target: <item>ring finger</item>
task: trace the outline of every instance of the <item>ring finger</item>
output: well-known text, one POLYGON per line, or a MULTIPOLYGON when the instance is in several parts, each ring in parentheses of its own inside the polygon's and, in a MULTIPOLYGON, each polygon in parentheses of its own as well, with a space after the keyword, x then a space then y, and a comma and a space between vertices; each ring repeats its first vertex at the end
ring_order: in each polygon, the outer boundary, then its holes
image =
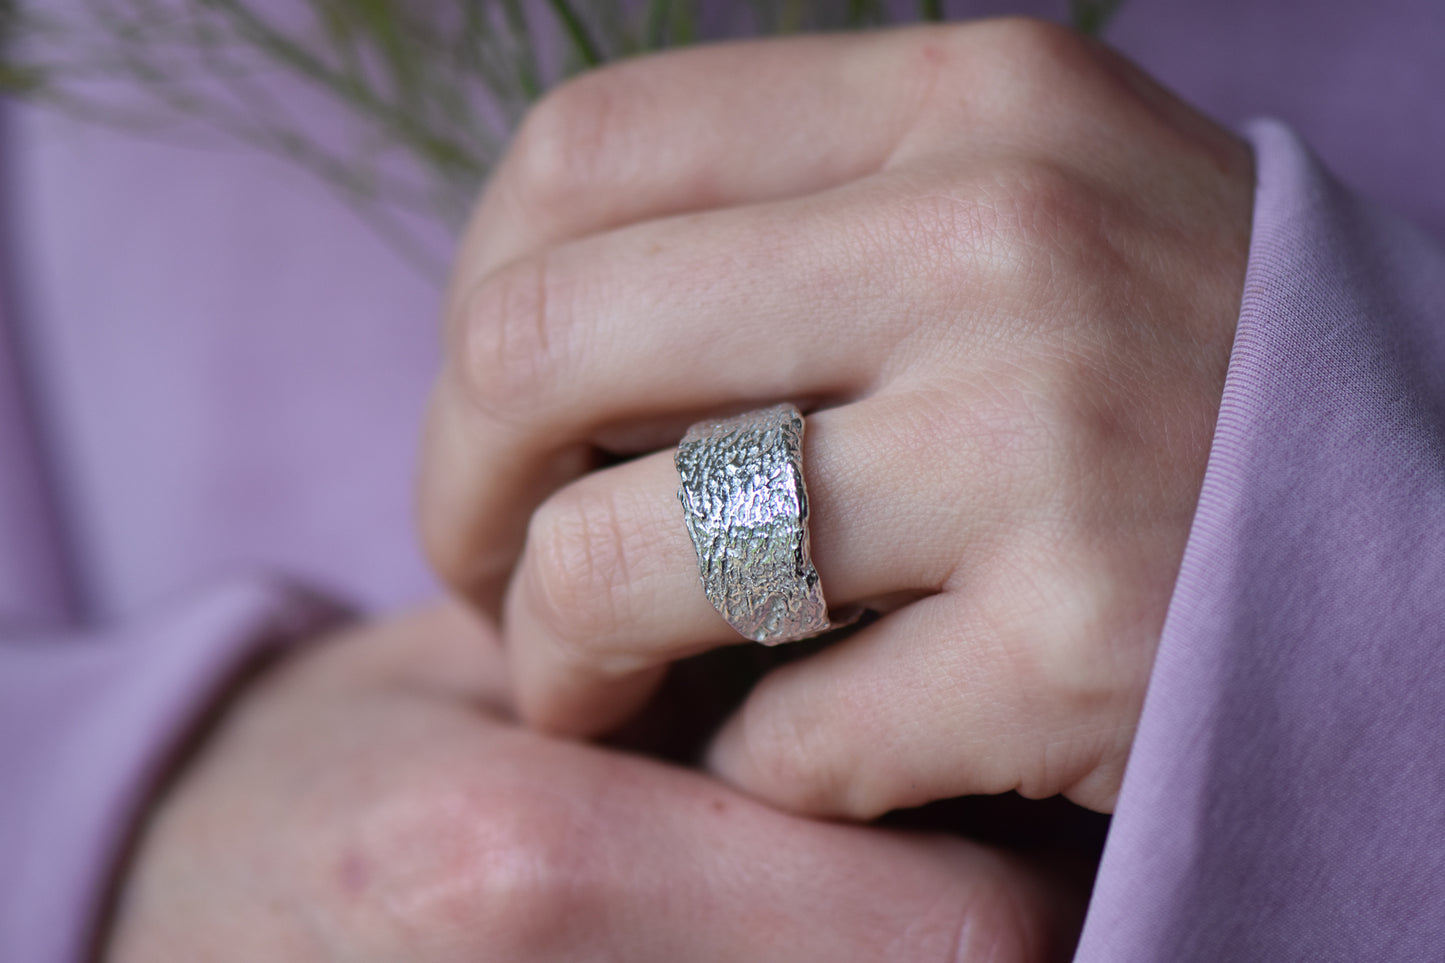
MULTIPOLYGON (((699 582, 696 557, 676 496, 678 478, 671 452, 662 452, 586 476, 558 492, 533 517, 520 567, 509 594, 504 625, 522 715, 551 731, 589 736, 607 730, 631 715, 650 694, 667 663, 716 646, 744 641, 711 606, 699 582)), ((804 442, 812 549, 822 585, 833 610, 931 594, 942 588, 956 569, 960 543, 979 548, 1000 512, 996 487, 975 485, 956 466, 977 462, 986 442, 955 409, 916 393, 898 392, 810 416, 804 442)))

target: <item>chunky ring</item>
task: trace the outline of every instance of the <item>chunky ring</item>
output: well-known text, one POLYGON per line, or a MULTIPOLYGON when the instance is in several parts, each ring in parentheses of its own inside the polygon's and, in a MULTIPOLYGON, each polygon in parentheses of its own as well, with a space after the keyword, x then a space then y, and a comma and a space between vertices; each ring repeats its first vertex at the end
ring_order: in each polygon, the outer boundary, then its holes
POLYGON ((708 599, 725 620, 744 637, 768 645, 805 639, 837 627, 830 621, 817 572, 809 556, 808 501, 802 462, 803 415, 794 405, 784 404, 721 420, 706 420, 691 426, 680 443, 674 460, 681 478, 679 497, 697 557, 702 584, 708 599))

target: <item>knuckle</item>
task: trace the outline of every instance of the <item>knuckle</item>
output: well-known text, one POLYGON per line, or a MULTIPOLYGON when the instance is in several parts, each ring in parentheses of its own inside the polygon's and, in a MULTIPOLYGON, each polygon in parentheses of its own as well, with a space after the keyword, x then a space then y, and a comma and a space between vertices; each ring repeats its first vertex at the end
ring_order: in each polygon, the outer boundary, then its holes
POLYGON ((1010 303, 1021 302, 1034 309, 1062 298, 1076 299, 1089 293, 1085 271, 1117 268, 1119 259, 1109 232, 1107 197, 1083 175, 1060 162, 1042 157, 1015 154, 980 164, 948 189, 917 192, 890 206, 874 227, 878 251, 908 250, 911 272, 921 272, 944 290, 954 290, 961 284, 986 286, 1010 303))
POLYGON ((1068 81, 1076 81, 1095 70, 1099 57, 1099 46, 1073 29, 1054 22, 1026 17, 1009 17, 991 23, 993 33, 991 47, 1007 72, 1016 93, 1034 103, 1069 94, 1068 81))
POLYGON ((972 186, 980 207, 985 234, 982 242, 990 260, 1033 301, 1061 288, 1073 292, 1084 261, 1099 259, 1112 250, 1104 231, 1104 205, 1097 191, 1083 176, 1058 163, 1038 158, 1014 158, 993 164, 978 175, 972 186))
POLYGON ((617 145, 627 143, 623 112, 629 109, 631 91, 621 90, 620 71, 615 69, 586 74, 550 92, 524 119, 513 145, 509 173, 513 192, 525 209, 535 212, 564 212, 603 181, 617 145))
POLYGON ((566 299, 546 254, 526 258, 498 269, 473 288, 463 300, 460 316, 460 377, 468 399, 489 415, 504 419, 516 419, 532 412, 563 377, 569 330, 563 307, 566 299))
POLYGON ((480 941, 489 952, 504 952, 503 959, 529 958, 550 946, 568 919, 577 913, 585 901, 576 813, 553 797, 516 786, 500 786, 454 780, 448 785, 423 784, 375 805, 349 842, 342 866, 354 889, 358 861, 366 865, 366 899, 355 902, 358 915, 383 928, 382 943, 413 945, 417 943, 476 947, 480 941), (387 907, 388 913, 375 914, 376 906, 387 907))
POLYGON ((610 493, 589 491, 578 485, 554 497, 535 513, 529 527, 525 575, 534 613, 548 632, 556 655, 568 663, 596 668, 607 653, 602 649, 611 627, 619 624, 626 595, 629 547, 628 530, 610 493))

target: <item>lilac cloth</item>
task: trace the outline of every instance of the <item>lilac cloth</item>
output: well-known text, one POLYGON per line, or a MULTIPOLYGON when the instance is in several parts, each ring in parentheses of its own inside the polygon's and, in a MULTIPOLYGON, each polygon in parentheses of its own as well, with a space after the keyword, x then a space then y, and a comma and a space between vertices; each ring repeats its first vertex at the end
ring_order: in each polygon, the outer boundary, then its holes
POLYGON ((0 322, 0 451, 6 459, 0 463, 0 546, 13 546, 11 551, 0 550, 0 635, 45 625, 64 624, 72 608, 52 503, 45 490, 46 481, 23 376, 24 372, 14 331, 0 322))
MULTIPOLYGON (((1429 230, 1445 231, 1445 115, 1435 103, 1445 83, 1445 19, 1435 1, 1132 0, 1110 33, 1127 54, 1223 121, 1281 115, 1318 147, 1353 190, 1339 188, 1281 128, 1255 128, 1261 173, 1246 299, 1211 468, 1079 954, 1085 960, 1440 958, 1445 917, 1445 766, 1440 765, 1445 696, 1435 668, 1445 623, 1444 464, 1445 258, 1436 242, 1360 201, 1352 190, 1389 202, 1429 230)), ((25 114, 15 124, 9 184, 12 253, 0 337, 0 962, 55 963, 80 959, 123 840, 161 764, 238 666, 258 651, 310 634, 315 605, 281 584, 291 575, 370 609, 390 608, 430 591, 411 533, 408 489, 422 400, 435 359, 434 296, 348 214, 278 161, 220 152, 188 152, 25 114), (69 621, 89 626, 83 634, 42 630, 69 621)), ((1044 0, 979 0, 954 12, 1058 11, 1044 0)))
POLYGON ((201 588, 156 615, 83 639, 10 639, 0 649, 0 757, 5 763, 5 796, 0 802, 0 851, 4 856, 0 911, 0 960, 41 962, 85 959, 119 853, 145 800, 192 725, 236 672, 268 649, 311 636, 333 620, 335 609, 293 588, 249 578, 201 588))
POLYGON ((1259 179, 1245 296, 1210 463, 1078 956, 1081 961, 1445 959, 1445 251, 1404 223, 1352 197, 1330 178, 1286 129, 1263 123, 1253 128, 1259 179))

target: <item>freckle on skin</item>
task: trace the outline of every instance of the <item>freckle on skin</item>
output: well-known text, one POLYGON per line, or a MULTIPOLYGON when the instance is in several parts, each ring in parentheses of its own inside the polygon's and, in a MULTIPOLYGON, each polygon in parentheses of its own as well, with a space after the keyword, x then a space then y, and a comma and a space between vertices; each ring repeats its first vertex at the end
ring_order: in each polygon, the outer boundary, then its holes
POLYGON ((350 899, 359 898, 365 893, 369 885, 370 869, 366 860, 354 851, 347 851, 339 864, 337 875, 343 895, 350 899))
POLYGON ((727 802, 721 798, 714 798, 711 802, 711 807, 714 812, 721 814, 727 812, 729 807, 727 802))

